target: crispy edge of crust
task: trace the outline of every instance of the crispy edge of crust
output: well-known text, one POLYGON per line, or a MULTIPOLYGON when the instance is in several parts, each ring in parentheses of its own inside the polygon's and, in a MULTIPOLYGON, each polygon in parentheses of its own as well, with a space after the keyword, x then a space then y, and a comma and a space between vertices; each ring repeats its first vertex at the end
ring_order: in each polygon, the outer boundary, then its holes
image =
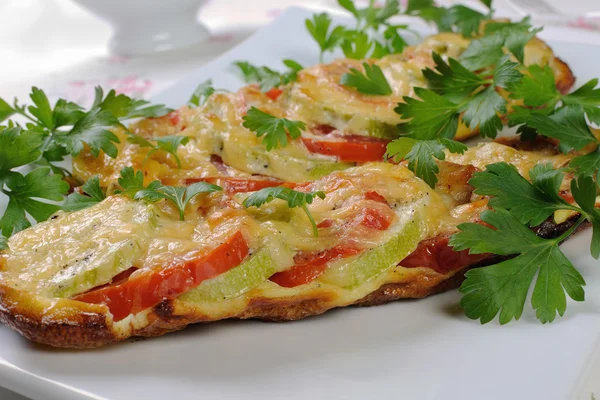
MULTIPOLYGON (((157 305, 148 313, 146 326, 120 334, 115 329, 106 307, 67 299, 51 299, 38 296, 0 283, 0 320, 29 340, 56 347, 71 348, 94 348, 135 336, 159 336, 185 328, 189 324, 230 318, 241 319, 259 319, 269 321, 291 321, 321 314, 335 307, 331 305, 331 299, 327 295, 309 296, 302 298, 252 298, 245 310, 241 313, 215 318, 187 308, 180 308, 177 301, 166 300, 157 305)), ((431 270, 418 274, 412 279, 405 282, 384 284, 376 290, 350 305, 359 306, 379 305, 404 298, 420 298, 458 287, 464 278, 464 273, 469 269, 491 264, 502 260, 497 255, 449 275, 442 275, 431 270)), ((536 233, 543 237, 556 237, 570 228, 579 216, 573 216, 562 224, 556 225, 548 221, 541 225, 536 233)), ((583 223, 577 231, 585 229, 590 223, 583 223)))
POLYGON ((105 345, 122 339, 112 329, 112 318, 108 317, 106 307, 65 299, 53 299, 37 296, 25 291, 19 290, 4 284, 0 282, 0 321, 26 338, 32 341, 56 347, 75 348, 90 348, 105 345))
POLYGON ((568 64, 559 57, 555 56, 550 60, 549 64, 555 73, 556 79, 556 86, 559 91, 563 94, 568 93, 575 84, 576 78, 568 64))

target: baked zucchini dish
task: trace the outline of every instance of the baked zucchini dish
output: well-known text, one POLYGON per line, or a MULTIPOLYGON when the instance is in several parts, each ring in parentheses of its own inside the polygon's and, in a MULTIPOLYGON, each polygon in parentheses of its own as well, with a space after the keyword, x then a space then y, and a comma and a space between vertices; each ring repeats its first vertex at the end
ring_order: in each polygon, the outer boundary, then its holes
POLYGON ((597 79, 577 84, 570 69, 537 34, 541 31, 527 20, 509 22, 463 6, 438 7, 427 1, 409 1, 407 8, 389 0, 381 7, 357 8, 352 1, 339 1, 356 19, 350 26, 336 26, 328 14, 316 14, 305 23, 323 62, 310 67, 286 58, 283 71, 238 60, 233 66, 247 84, 233 93, 215 86, 210 79, 198 85, 187 104, 176 110, 97 88, 94 103, 85 107, 63 99, 51 102, 43 91, 33 87, 28 105, 0 99, 0 185, 6 205, 0 220, 0 321, 28 339, 55 347, 92 348, 138 336, 159 336, 194 323, 228 319, 297 320, 345 306, 370 306, 408 298, 418 298, 460 287, 460 305, 467 317, 485 323, 496 319, 502 324, 519 319, 528 302, 543 324, 565 314, 568 300, 583 301, 585 280, 558 245, 585 227, 593 230, 589 251, 596 259, 600 254, 600 190, 598 184, 600 129, 600 90, 597 79), (412 30, 393 21, 398 14, 426 20, 440 32, 414 40, 412 30))

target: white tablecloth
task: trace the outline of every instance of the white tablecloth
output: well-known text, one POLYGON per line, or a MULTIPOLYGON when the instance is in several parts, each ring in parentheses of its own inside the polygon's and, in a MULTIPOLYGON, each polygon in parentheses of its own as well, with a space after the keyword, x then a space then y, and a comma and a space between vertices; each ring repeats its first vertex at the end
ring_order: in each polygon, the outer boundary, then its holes
MULTIPOLYGON (((182 51, 135 58, 113 56, 108 53, 107 44, 111 34, 109 26, 95 18, 68 0, 0 0, 0 47, 2 54, 0 65, 0 97, 10 101, 14 97, 26 99, 32 85, 44 88, 50 97, 61 97, 84 103, 89 102, 93 94, 93 86, 100 85, 137 97, 150 97, 246 38, 259 28, 280 14, 283 9, 291 5, 303 5, 313 7, 332 7, 336 2, 331 0, 211 0, 201 11, 199 17, 211 30, 211 39, 193 48, 182 51)), ((593 392, 600 399, 600 347, 590 350, 590 358, 587 369, 581 372, 581 381, 575 390, 572 398, 578 400, 591 400, 593 392)), ((600 19, 576 17, 569 17, 555 23, 596 30, 600 28, 600 19)), ((514 10, 500 0, 495 2, 497 14, 519 18, 514 10)), ((21 396, 0 387, 0 400, 28 400, 21 396)), ((584 0, 563 1, 553 0, 555 7, 570 5, 584 0)))

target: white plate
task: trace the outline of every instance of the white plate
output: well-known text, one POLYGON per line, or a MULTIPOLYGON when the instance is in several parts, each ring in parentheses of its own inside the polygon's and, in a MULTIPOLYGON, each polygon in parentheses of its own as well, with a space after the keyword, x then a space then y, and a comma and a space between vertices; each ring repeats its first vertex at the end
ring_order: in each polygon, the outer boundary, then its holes
MULTIPOLYGON (((454 291, 420 300, 395 302, 384 306, 365 308, 346 308, 297 322, 276 324, 253 321, 229 321, 191 326, 182 331, 159 338, 126 342, 91 351, 66 351, 35 345, 5 327, 0 326, 0 385, 33 398, 46 400, 91 399, 362 399, 373 398, 490 400, 523 399, 564 400, 575 390, 586 366, 586 359, 598 338, 600 323, 600 274, 598 262, 589 257, 590 232, 585 232, 563 247, 588 282, 586 303, 569 303, 566 317, 542 326, 528 309, 520 321, 501 327, 496 322, 483 326, 466 318, 457 306, 460 296, 454 291)), ((317 48, 305 31, 303 20, 311 13, 291 8, 274 23, 231 51, 155 99, 176 106, 183 104, 199 82, 212 77, 216 86, 233 89, 241 85, 229 66, 232 61, 243 59, 280 68, 282 58, 293 58, 307 65, 317 62, 317 48)), ((600 48, 589 43, 599 39, 590 33, 547 28, 544 34, 556 51, 573 67, 581 82, 599 75, 600 48)))

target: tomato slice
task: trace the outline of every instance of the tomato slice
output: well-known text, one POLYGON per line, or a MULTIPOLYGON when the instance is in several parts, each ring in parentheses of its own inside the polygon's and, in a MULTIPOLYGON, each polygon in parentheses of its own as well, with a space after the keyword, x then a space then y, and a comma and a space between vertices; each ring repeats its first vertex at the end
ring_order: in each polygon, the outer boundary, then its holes
POLYGON ((337 246, 324 251, 313 253, 299 253, 294 257, 295 265, 288 270, 274 274, 270 279, 272 281, 283 287, 294 287, 311 282, 324 272, 327 267, 327 263, 333 260, 348 257, 357 254, 362 251, 361 249, 351 248, 343 246, 337 246))
MULTIPOLYGON (((273 275, 270 280, 284 287, 293 287, 313 281, 325 271, 329 262, 336 259, 345 258, 362 252, 366 249, 359 249, 343 245, 339 245, 327 250, 314 253, 307 253, 301 252, 294 257, 295 265, 288 270, 273 275)), ((379 230, 387 230, 394 218, 394 214, 390 207, 390 213, 385 213, 383 210, 367 208, 357 215, 350 225, 360 224, 369 228, 379 230)), ((330 219, 326 219, 317 225, 318 228, 331 228, 336 222, 330 219)))
POLYGON ((380 161, 383 157, 386 151, 386 147, 389 141, 381 139, 367 137, 356 135, 348 135, 343 137, 341 141, 327 140, 318 140, 311 138, 301 138, 304 144, 310 152, 339 157, 337 158, 341 161, 348 162, 357 162, 380 161))
POLYGON ((203 281, 221 274, 237 266, 245 259, 249 252, 248 246, 241 232, 237 230, 227 241, 208 252, 196 258, 162 268, 140 269, 133 273, 127 280, 122 283, 99 288, 77 296, 73 299, 84 302, 96 304, 105 304, 113 315, 115 321, 122 320, 130 314, 139 312, 156 305, 166 299, 171 299, 197 286, 203 281))
POLYGON ((364 210, 358 218, 360 224, 369 228, 379 230, 387 230, 391 224, 394 216, 393 212, 387 213, 383 212, 382 210, 369 208, 364 210))
POLYGON ((275 179, 245 179, 225 177, 209 177, 205 178, 189 178, 185 180, 187 185, 198 182, 207 182, 221 186, 226 193, 230 194, 252 192, 260 190, 264 188, 279 186, 285 182, 275 179))
POLYGON ((440 236, 420 242, 416 250, 399 263, 400 267, 413 268, 421 267, 430 268, 441 274, 446 274, 452 271, 458 270, 482 260, 489 256, 486 254, 469 254, 469 250, 455 251, 448 244, 450 235, 440 236))
POLYGON ((273 88, 271 89, 264 94, 271 99, 271 100, 276 101, 278 98, 283 92, 284 91, 278 88, 273 88))
POLYGON ((370 191, 364 194, 366 195, 364 196, 366 200, 370 200, 378 202, 385 204, 388 204, 387 200, 380 194, 378 192, 374 191, 370 191))

